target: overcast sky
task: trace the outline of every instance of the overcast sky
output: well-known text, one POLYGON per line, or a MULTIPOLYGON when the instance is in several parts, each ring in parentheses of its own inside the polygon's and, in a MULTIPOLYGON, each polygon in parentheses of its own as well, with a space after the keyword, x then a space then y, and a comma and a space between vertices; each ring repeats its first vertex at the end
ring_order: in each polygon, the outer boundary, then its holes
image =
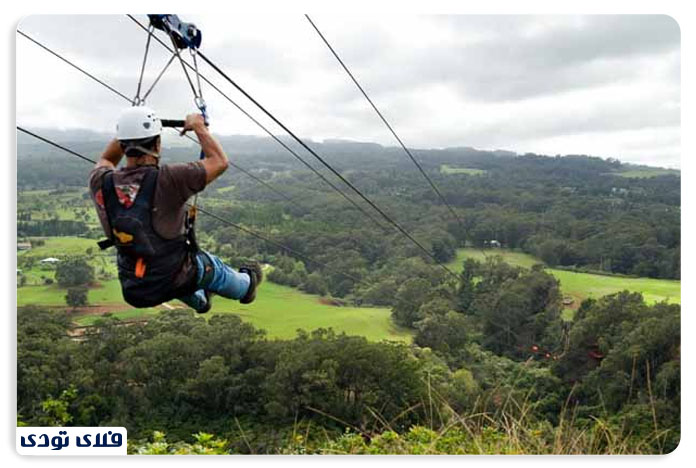
MULTIPOLYGON (((678 24, 668 16, 442 16, 338 17, 315 15, 313 19, 408 146, 424 148, 459 146, 550 154, 589 154, 638 163, 672 167, 680 167, 680 34, 678 24)), ((299 136, 314 139, 339 138, 395 145, 395 141, 303 16, 224 15, 221 19, 213 16, 185 16, 203 30, 203 51, 299 136)), ((118 113, 127 103, 19 35, 17 39, 17 124, 30 127, 86 128, 112 132, 118 113)), ((19 29, 62 54, 128 96, 134 96, 147 34, 125 16, 31 16, 21 21, 19 29)), ((179 65, 173 64, 146 103, 164 117, 180 118, 194 109, 191 92, 179 65)), ((212 89, 204 88, 213 131, 219 134, 264 134, 261 130, 212 89)), ((203 63, 202 72, 277 134, 283 133, 203 63)), ((144 85, 148 86, 169 57, 161 47, 153 43, 144 85)))

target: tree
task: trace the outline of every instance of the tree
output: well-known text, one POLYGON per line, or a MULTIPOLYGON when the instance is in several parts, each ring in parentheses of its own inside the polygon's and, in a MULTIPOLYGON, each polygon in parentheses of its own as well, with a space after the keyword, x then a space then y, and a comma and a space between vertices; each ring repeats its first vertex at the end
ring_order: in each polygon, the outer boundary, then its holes
POLYGON ((305 291, 311 294, 315 294, 323 296, 328 293, 328 287, 326 281, 323 276, 319 272, 315 272, 308 275, 305 280, 301 287, 305 291))
POLYGON ((56 271, 56 280, 61 287, 69 287, 88 284, 94 280, 94 268, 82 257, 72 257, 58 263, 56 271))
POLYGON ((472 306, 473 313, 480 318, 484 337, 482 345, 495 353, 518 359, 526 358, 532 345, 554 347, 560 340, 560 336, 554 336, 555 329, 550 326, 560 320, 560 308, 561 300, 558 281, 551 275, 539 269, 523 272, 517 277, 509 277, 496 287, 477 288, 477 294, 472 306))
POLYGON ((421 278, 412 278, 403 283, 397 292, 394 305, 392 309, 392 316, 397 323, 403 326, 412 327, 414 323, 425 318, 424 312, 420 310, 421 305, 427 301, 429 297, 431 289, 429 282, 421 278))
POLYGON ((470 307, 474 299, 476 289, 474 279, 481 267, 479 262, 470 258, 468 258, 464 261, 459 286, 457 290, 456 305, 457 310, 461 312, 466 312, 470 307))
POLYGON ((86 306, 88 303, 88 289, 85 287, 77 286, 75 287, 68 288, 67 293, 65 297, 66 303, 73 308, 78 307, 86 306))
POLYGON ((432 315, 417 323, 418 331, 414 339, 414 343, 423 347, 428 347, 442 355, 448 356, 452 356, 458 351, 471 341, 471 330, 473 327, 469 317, 454 312, 450 312, 444 315, 432 315))

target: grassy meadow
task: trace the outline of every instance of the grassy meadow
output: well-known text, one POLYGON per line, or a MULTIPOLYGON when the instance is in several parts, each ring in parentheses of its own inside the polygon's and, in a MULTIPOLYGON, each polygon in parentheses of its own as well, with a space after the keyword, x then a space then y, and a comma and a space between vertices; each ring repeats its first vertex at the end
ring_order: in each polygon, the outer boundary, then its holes
MULTIPOLYGON (((267 330, 269 336, 275 338, 292 338, 299 328, 307 330, 332 327, 335 331, 364 336, 371 340, 410 340, 411 333, 395 326, 390 317, 390 310, 386 308, 354 307, 341 307, 322 303, 320 297, 266 281, 255 303, 251 305, 242 305, 237 301, 216 297, 212 313, 234 313, 256 326, 267 330)), ((17 289, 17 306, 34 305, 64 307, 66 290, 54 284, 44 284, 45 278, 54 278, 53 268, 38 264, 39 259, 51 256, 59 258, 74 255, 83 255, 92 247, 92 263, 97 271, 98 283, 89 289, 88 300, 93 309, 85 308, 83 314, 76 317, 75 322, 80 325, 88 325, 94 322, 105 306, 114 307, 113 315, 125 320, 148 316, 169 307, 184 307, 177 301, 157 309, 134 310, 123 302, 112 254, 100 253, 93 240, 74 237, 51 237, 43 239, 44 244, 27 251, 18 252, 18 257, 32 257, 35 261, 33 267, 21 269, 27 280, 26 285, 17 289)), ((585 298, 596 298, 624 290, 641 292, 648 303, 663 301, 681 303, 681 281, 601 275, 547 268, 560 282, 563 296, 573 298, 573 303, 564 310, 564 318, 571 320, 575 310, 585 298)), ((508 263, 527 269, 540 261, 529 254, 501 249, 484 251, 472 248, 458 249, 455 259, 447 264, 451 269, 460 271, 464 258, 473 258, 483 262, 486 256, 499 255, 508 263)))
POLYGON ((612 175, 627 178, 648 178, 660 176, 665 175, 680 175, 680 171, 672 169, 667 169, 651 167, 646 166, 633 169, 610 173, 612 175))
POLYGON ((444 174, 457 174, 478 175, 486 174, 486 170, 472 168, 460 167, 456 167, 445 164, 440 166, 440 172, 444 174))
MULTIPOLYGON (((294 338, 297 329, 313 330, 319 328, 332 328, 338 332, 364 336, 371 340, 411 340, 411 332, 397 327, 392 323, 389 308, 343 307, 322 303, 320 297, 266 281, 261 287, 257 300, 253 304, 243 305, 236 301, 215 297, 211 314, 233 313, 259 328, 265 329, 271 338, 294 338)), ((112 255, 100 253, 93 240, 74 237, 52 237, 43 239, 45 243, 30 250, 18 252, 18 258, 31 258, 35 260, 31 268, 23 268, 22 272, 27 278, 27 285, 17 288, 17 303, 19 307, 31 305, 66 307, 65 302, 66 289, 54 284, 43 284, 46 278, 54 279, 55 267, 39 265, 39 260, 46 257, 62 258, 73 255, 84 255, 89 248, 93 249, 91 263, 96 267, 98 282, 89 289, 88 296, 89 307, 83 308, 74 320, 77 325, 84 326, 93 324, 106 307, 113 307, 112 315, 123 320, 145 318, 168 308, 186 307, 176 300, 158 308, 146 309, 133 309, 123 301, 112 255)))
MULTIPOLYGON (((564 314, 567 319, 572 318, 572 309, 577 308, 582 300, 589 298, 597 298, 624 290, 635 292, 640 292, 648 303, 654 303, 662 301, 673 303, 681 303, 681 283, 677 280, 671 280, 647 278, 634 278, 569 271, 555 268, 546 268, 547 271, 557 278, 560 282, 563 295, 573 298, 574 302, 564 314)), ((449 263, 448 267, 457 271, 461 270, 463 260, 467 258, 473 258, 482 262, 488 256, 500 255, 507 263, 525 268, 541 262, 533 256, 520 252, 510 251, 503 249, 489 249, 483 250, 471 248, 458 249, 456 259, 449 263)))
MULTIPOLYGON (((216 296, 211 313, 207 315, 233 313, 255 326, 266 330, 270 338, 293 338, 299 328, 309 331, 319 328, 332 328, 337 332, 364 336, 372 341, 387 340, 409 341, 412 335, 409 331, 397 327, 392 323, 389 308, 353 307, 341 307, 320 303, 320 297, 304 293, 289 287, 279 285, 266 281, 259 290, 259 295, 253 304, 243 305, 236 301, 216 296)), ((112 315, 123 320, 146 318, 166 308, 174 308, 187 307, 182 303, 175 300, 157 309, 131 309, 123 302, 118 281, 114 279, 101 283, 101 287, 89 290, 89 303, 93 305, 106 306, 116 306, 112 315)), ((54 285, 47 286, 26 286, 18 289, 18 306, 33 305, 56 306, 64 307, 65 290, 54 285)), ((86 314, 77 316, 73 321, 80 326, 91 325, 98 319, 98 315, 89 313, 89 308, 85 308, 86 314)))

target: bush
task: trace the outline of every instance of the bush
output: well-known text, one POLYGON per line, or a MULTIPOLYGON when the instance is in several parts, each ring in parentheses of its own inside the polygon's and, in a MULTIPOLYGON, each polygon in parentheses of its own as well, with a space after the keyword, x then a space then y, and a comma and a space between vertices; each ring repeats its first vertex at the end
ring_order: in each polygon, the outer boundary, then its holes
POLYGON ((65 298, 67 305, 73 307, 77 307, 86 306, 88 303, 88 291, 86 287, 73 287, 68 289, 65 298))

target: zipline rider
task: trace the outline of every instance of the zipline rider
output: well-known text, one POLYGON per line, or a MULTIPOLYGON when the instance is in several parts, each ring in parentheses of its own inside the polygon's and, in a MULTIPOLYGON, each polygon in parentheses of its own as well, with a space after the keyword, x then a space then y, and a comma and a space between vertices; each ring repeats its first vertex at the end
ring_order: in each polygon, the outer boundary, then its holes
POLYGON ((259 264, 255 262, 244 266, 237 271, 226 265, 216 256, 198 249, 192 225, 188 226, 185 206, 189 198, 201 191, 228 168, 228 159, 221 145, 209 132, 201 114, 191 114, 186 117, 182 135, 189 131, 195 132, 205 157, 198 162, 159 165, 160 160, 162 123, 153 110, 143 106, 133 106, 122 112, 117 125, 117 137, 109 143, 89 176, 89 187, 99 218, 108 239, 99 243, 101 249, 116 246, 119 277, 125 302, 135 307, 152 307, 173 299, 179 299, 199 313, 209 312, 211 305, 211 293, 238 300, 244 304, 253 302, 263 275, 259 264), (124 154, 127 158, 125 167, 116 169, 124 154))

